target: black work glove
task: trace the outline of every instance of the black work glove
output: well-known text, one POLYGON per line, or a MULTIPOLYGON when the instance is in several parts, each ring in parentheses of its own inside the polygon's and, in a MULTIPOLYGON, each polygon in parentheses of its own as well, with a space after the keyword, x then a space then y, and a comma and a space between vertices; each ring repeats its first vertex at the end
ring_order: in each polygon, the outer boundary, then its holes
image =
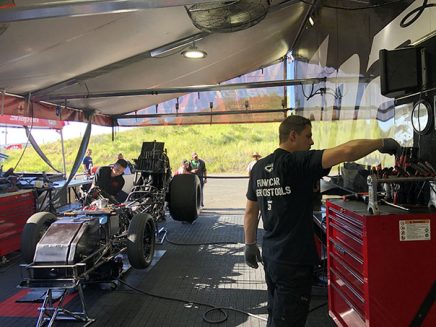
POLYGON ((395 139, 391 138, 383 138, 382 141, 383 141, 383 145, 379 148, 379 152, 388 154, 393 155, 401 154, 400 153, 402 148, 398 142, 395 139))
POLYGON ((258 268, 258 263, 256 262, 260 262, 263 263, 259 248, 258 248, 257 244, 246 244, 244 249, 244 253, 245 261, 248 266, 252 268, 258 268))

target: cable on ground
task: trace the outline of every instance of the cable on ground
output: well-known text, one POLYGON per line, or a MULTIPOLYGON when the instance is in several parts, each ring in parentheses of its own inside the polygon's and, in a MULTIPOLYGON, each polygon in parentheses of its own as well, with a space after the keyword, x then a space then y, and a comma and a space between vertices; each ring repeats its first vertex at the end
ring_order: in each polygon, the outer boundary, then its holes
POLYGON ((195 246, 208 245, 212 245, 229 244, 238 244, 238 242, 230 241, 223 241, 211 242, 193 243, 178 243, 170 240, 167 235, 166 240, 167 242, 173 245, 182 246, 195 246))
POLYGON ((133 290, 141 294, 161 299, 189 304, 195 304, 201 306, 209 307, 210 309, 206 311, 203 315, 202 320, 210 324, 218 324, 224 322, 228 319, 228 314, 225 310, 237 312, 263 321, 267 321, 267 319, 263 317, 256 315, 250 313, 245 311, 229 307, 217 307, 213 305, 206 303, 194 301, 187 300, 173 297, 169 297, 150 293, 142 290, 133 286, 126 282, 120 279, 117 279, 120 283, 133 290), (223 318, 215 320, 207 319, 207 315, 216 310, 223 314, 223 318))

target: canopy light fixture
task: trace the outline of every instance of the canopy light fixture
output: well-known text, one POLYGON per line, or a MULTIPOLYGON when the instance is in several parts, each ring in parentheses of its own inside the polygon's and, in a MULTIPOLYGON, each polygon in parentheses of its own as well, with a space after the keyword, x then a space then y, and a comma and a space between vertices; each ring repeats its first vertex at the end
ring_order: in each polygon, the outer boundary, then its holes
POLYGON ((181 53, 185 58, 192 59, 201 59, 206 57, 207 55, 207 54, 204 50, 198 49, 194 44, 187 49, 181 52, 181 53))
POLYGON ((309 22, 311 26, 314 26, 314 22, 315 23, 313 18, 311 17, 313 16, 309 16, 309 22))

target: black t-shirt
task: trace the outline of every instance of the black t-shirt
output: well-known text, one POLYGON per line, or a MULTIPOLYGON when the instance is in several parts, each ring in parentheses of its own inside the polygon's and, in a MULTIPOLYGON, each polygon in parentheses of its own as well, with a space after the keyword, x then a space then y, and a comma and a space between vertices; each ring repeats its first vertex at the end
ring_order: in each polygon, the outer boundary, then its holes
POLYGON ((111 175, 112 168, 108 166, 101 166, 97 171, 94 177, 94 184, 99 187, 110 195, 117 195, 122 189, 125 183, 124 178, 120 175, 113 177, 111 175))
POLYGON ((301 151, 290 153, 278 147, 273 153, 257 162, 252 169, 248 187, 247 196, 249 200, 258 202, 263 217, 263 226, 265 231, 263 241, 263 255, 270 260, 282 263, 295 264, 314 264, 318 262, 313 236, 312 197, 314 182, 327 175, 330 169, 322 169, 322 158, 323 150, 301 151))
POLYGON ((196 160, 198 161, 192 160, 191 159, 190 163, 192 169, 197 169, 197 172, 195 173, 201 180, 204 176, 206 171, 206 165, 204 161, 200 159, 196 160))

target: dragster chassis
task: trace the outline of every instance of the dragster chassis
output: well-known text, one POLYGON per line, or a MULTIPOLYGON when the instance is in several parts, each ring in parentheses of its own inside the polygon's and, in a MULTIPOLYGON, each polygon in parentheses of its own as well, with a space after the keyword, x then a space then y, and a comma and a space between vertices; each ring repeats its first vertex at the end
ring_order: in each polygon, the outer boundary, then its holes
MULTIPOLYGON (((52 325, 57 320, 74 320, 83 322, 85 327, 95 321, 87 315, 82 286, 88 283, 112 283, 122 275, 130 266, 122 261, 126 254, 130 265, 138 269, 144 269, 151 263, 154 253, 156 230, 156 222, 149 213, 152 202, 150 197, 131 192, 128 197, 136 199, 119 205, 111 205, 95 210, 80 210, 65 212, 58 217, 51 213, 45 212, 40 212, 30 217, 24 229, 23 236, 22 252, 24 260, 30 263, 22 265, 23 280, 18 287, 29 288, 46 289, 36 326, 52 325), (77 290, 80 299, 81 309, 77 313, 65 309, 63 304, 66 296, 73 290, 77 290), (55 302, 54 293, 58 293, 59 299, 55 302)), ((100 203, 106 199, 99 199, 100 203)))
POLYGON ((143 142, 140 156, 135 161, 135 178, 134 185, 124 202, 108 204, 113 199, 102 191, 94 188, 88 191, 84 200, 82 209, 64 212, 58 216, 48 212, 38 212, 29 218, 22 233, 21 251, 26 264, 22 266, 23 279, 18 287, 46 289, 45 295, 36 326, 51 325, 57 320, 76 320, 88 325, 94 321, 87 314, 83 292, 83 286, 88 283, 114 282, 130 267, 143 270, 150 265, 153 258, 157 237, 162 243, 167 231, 157 228, 159 220, 165 220, 165 202, 169 203, 169 211, 174 220, 192 222, 198 217, 200 210, 200 185, 198 177, 194 175, 179 175, 172 178, 168 158, 164 149, 164 143, 154 142, 143 142), (67 293, 78 290, 82 311, 72 312, 64 308, 64 301, 67 293), (54 300, 54 291, 61 295, 58 301, 54 300), (122 260, 127 256, 128 263, 122 260))

